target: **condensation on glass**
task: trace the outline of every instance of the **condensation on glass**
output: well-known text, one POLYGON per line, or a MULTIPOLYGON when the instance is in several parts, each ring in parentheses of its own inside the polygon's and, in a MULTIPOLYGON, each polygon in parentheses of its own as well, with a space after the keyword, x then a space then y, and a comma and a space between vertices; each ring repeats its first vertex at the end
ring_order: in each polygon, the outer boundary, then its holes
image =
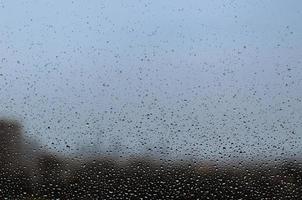
POLYGON ((99 1, 95 0, 87 1, 16 1, 0 0, 0 199, 157 199, 300 199, 302 195, 302 122, 302 23, 302 2, 298 0, 288 1, 210 1, 189 0, 185 1, 99 1))

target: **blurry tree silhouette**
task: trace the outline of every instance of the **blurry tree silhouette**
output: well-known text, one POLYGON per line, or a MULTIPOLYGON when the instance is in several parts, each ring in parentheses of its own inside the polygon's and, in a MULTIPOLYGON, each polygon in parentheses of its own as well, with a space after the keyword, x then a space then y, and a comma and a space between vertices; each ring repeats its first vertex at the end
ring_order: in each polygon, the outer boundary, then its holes
POLYGON ((31 192, 30 181, 28 173, 22 162, 22 133, 21 126, 18 122, 10 120, 4 119, 0 119, 0 161, 1 165, 0 170, 0 196, 11 197, 15 197, 21 195, 26 194, 31 192))
POLYGON ((181 200, 194 199, 301 199, 302 193, 302 164, 295 160, 285 160, 279 163, 271 164, 252 163, 247 166, 212 166, 205 161, 201 163, 186 161, 179 162, 173 161, 166 162, 160 158, 156 161, 137 157, 122 161, 112 157, 104 157, 96 156, 92 159, 79 161, 61 157, 46 152, 38 153, 33 162, 28 162, 23 158, 31 158, 23 155, 31 152, 27 150, 23 152, 23 141, 21 125, 17 121, 5 120, 0 120, 0 199, 115 199, 177 199, 181 200))

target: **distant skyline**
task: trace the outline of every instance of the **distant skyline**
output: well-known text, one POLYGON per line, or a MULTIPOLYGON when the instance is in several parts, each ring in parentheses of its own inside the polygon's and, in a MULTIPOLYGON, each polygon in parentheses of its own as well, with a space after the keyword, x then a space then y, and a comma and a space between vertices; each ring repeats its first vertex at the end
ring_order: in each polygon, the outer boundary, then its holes
POLYGON ((287 156, 302 155, 302 23, 302 2, 298 0, 254 1, 158 1, 94 1, 15 1, 1 0, 0 7, 0 117, 13 117, 21 120, 25 126, 25 135, 37 141, 46 148, 68 154, 79 151, 109 153, 121 155, 142 154, 159 155, 161 146, 173 158, 178 157, 217 158, 266 156, 272 158, 287 156))

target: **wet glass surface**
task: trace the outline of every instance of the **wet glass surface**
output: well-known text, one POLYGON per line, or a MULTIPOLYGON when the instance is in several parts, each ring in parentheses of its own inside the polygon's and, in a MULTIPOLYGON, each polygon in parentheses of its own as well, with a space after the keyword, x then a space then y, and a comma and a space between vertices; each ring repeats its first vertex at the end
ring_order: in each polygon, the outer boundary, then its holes
POLYGON ((300 199, 302 195, 302 65, 302 4, 299 0, 285 1, 193 1, 139 1, 81 1, 16 1, 0 0, 0 199, 190 199, 300 199))

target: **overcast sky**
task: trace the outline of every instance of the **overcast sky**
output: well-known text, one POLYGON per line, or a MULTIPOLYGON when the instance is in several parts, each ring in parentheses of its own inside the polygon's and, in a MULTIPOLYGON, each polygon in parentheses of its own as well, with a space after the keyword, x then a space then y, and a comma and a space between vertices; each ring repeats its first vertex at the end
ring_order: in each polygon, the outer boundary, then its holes
POLYGON ((158 155, 162 151, 172 157, 194 157, 206 159, 219 157, 226 160, 230 157, 261 157, 276 158, 302 154, 302 25, 302 4, 301 0, 247 1, 215 1, 211 0, 165 1, 156 0, 148 1, 102 1, 96 0, 84 1, 39 1, 35 0, 20 1, 0 0, 0 116, 17 118, 24 123, 26 136, 35 140, 43 146, 57 152, 69 153, 81 151, 120 155, 158 155))

